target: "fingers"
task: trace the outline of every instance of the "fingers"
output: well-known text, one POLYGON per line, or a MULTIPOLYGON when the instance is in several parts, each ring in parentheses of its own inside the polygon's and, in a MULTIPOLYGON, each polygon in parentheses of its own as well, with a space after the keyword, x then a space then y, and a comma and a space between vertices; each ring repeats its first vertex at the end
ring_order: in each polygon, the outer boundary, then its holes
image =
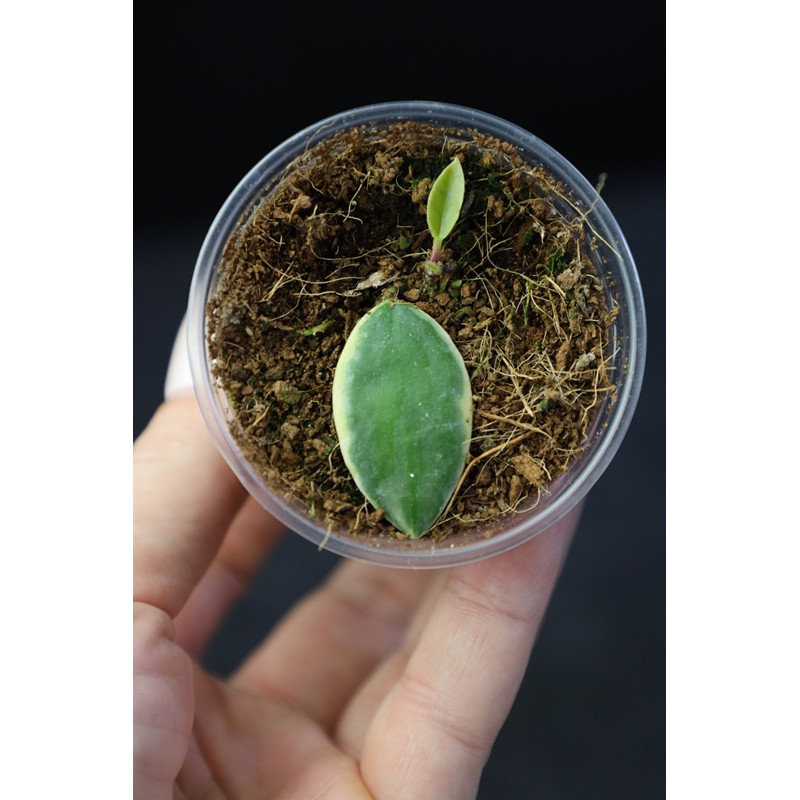
POLYGON ((185 315, 181 322, 172 347, 164 385, 164 395, 167 400, 173 399, 185 394, 190 394, 194 391, 188 352, 187 331, 187 319, 185 315))
POLYGON ((303 601, 281 624, 262 647, 251 656, 232 679, 232 684, 279 700, 315 719, 329 731, 354 691, 382 658, 400 645, 415 611, 435 573, 377 567, 354 561, 345 561, 338 567, 322 587, 303 601))
POLYGON ((216 557, 175 619, 176 641, 194 656, 199 657, 225 614, 246 590, 257 571, 285 532, 285 528, 253 499, 249 496, 235 518, 216 557))
POLYGON ((368 686, 372 704, 383 695, 362 744, 350 733, 350 749, 361 750, 362 774, 373 795, 387 798, 472 797, 498 731, 509 711, 525 671, 531 649, 567 551, 579 515, 576 511, 523 546, 485 561, 452 570, 431 611, 413 654, 403 668, 397 659, 377 678, 385 684, 368 686))
POLYGON ((191 660, 172 640, 172 622, 163 612, 151 606, 133 603, 133 769, 134 799, 140 800, 172 797, 172 786, 186 754, 193 718, 193 686, 191 660))
POLYGON ((450 570, 438 570, 427 588, 425 596, 420 603, 401 646, 378 665, 353 695, 345 708, 338 722, 334 737, 341 749, 357 761, 361 760, 364 742, 369 728, 379 707, 390 690, 401 677, 442 590, 450 574, 450 570))
POLYGON ((180 610, 217 552, 225 532, 244 501, 246 493, 213 444, 193 396, 181 396, 164 403, 134 445, 133 477, 134 483, 134 599, 158 607, 174 618, 180 610))

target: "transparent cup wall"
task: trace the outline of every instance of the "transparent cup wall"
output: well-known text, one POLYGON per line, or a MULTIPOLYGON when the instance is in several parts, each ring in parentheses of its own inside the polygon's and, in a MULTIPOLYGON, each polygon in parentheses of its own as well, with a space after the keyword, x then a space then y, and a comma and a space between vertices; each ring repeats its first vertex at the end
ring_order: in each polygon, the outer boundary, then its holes
POLYGON ((616 221, 593 187, 567 160, 532 134, 504 120, 473 109, 447 104, 423 102, 396 102, 363 107, 330 117, 296 134, 269 153, 244 178, 225 202, 210 228, 199 255, 191 287, 187 321, 188 348, 194 386, 202 412, 217 447, 249 493, 285 525, 317 545, 343 556, 384 565, 406 567, 444 567, 485 558, 516 546, 548 528, 581 500, 611 462, 629 425, 641 389, 645 348, 645 320, 642 293, 632 256, 616 221), (228 430, 233 418, 228 402, 210 374, 206 342, 205 306, 216 286, 220 258, 227 239, 246 218, 247 213, 275 186, 287 166, 309 147, 340 130, 367 123, 384 124, 410 119, 449 128, 472 128, 512 143, 528 163, 542 166, 558 180, 564 183, 599 243, 592 255, 609 304, 620 309, 610 333, 611 373, 618 378, 617 397, 612 404, 607 397, 598 412, 583 453, 550 487, 533 508, 522 508, 491 525, 448 537, 438 545, 428 537, 417 540, 360 537, 329 529, 323 522, 308 516, 303 506, 269 490, 239 453, 228 430))

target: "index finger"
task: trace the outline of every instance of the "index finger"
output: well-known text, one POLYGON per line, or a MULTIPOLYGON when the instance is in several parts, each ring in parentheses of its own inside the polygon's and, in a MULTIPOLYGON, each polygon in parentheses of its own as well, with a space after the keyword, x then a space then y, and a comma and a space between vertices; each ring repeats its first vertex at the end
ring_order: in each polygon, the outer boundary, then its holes
POLYGON ((185 395, 167 401, 159 408, 148 426, 134 444, 133 455, 134 506, 133 575, 134 600, 154 605, 174 618, 213 559, 232 520, 245 500, 246 492, 225 462, 210 437, 194 397, 185 395))

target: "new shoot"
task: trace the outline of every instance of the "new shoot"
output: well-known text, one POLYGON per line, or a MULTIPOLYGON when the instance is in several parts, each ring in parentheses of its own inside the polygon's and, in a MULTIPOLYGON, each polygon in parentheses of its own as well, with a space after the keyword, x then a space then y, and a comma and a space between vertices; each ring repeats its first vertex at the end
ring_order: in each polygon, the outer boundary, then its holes
POLYGON ((442 171, 433 184, 429 195, 427 207, 427 219, 428 227, 433 239, 433 245, 430 257, 425 265, 426 275, 431 276, 440 275, 442 271, 441 254, 444 239, 451 233, 458 220, 465 194, 465 178, 459 158, 454 158, 448 166, 442 171))

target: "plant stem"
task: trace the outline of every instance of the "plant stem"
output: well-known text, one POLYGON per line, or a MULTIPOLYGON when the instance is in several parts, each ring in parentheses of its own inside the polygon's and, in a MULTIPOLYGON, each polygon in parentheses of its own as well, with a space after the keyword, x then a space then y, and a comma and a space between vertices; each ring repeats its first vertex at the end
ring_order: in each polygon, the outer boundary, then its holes
POLYGON ((442 240, 434 238, 433 247, 430 256, 425 265, 426 276, 431 277, 440 275, 442 271, 442 267, 440 262, 442 245, 442 240))

